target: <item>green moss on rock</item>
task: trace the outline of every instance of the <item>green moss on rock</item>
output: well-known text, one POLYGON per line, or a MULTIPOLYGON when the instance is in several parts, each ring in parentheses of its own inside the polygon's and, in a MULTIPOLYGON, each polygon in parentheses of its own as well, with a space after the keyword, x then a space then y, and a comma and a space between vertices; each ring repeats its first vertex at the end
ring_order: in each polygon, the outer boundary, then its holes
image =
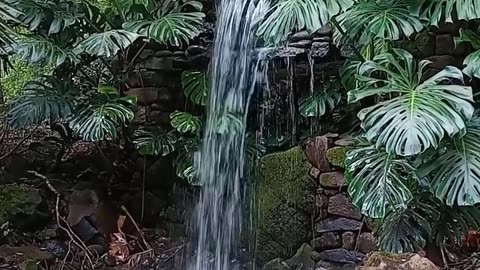
POLYGON ((332 165, 337 167, 344 168, 345 166, 345 161, 347 153, 350 149, 347 147, 337 146, 327 150, 326 155, 327 159, 332 165))
POLYGON ((308 240, 311 229, 310 228, 312 208, 312 195, 315 191, 314 183, 308 175, 308 169, 306 159, 302 150, 298 147, 284 152, 275 153, 263 157, 260 163, 259 178, 259 184, 257 194, 259 211, 258 230, 258 255, 259 263, 263 264, 275 258, 290 258, 303 243, 308 240))
POLYGON ((41 197, 38 191, 30 189, 26 187, 17 185, 0 185, 0 224, 13 219, 17 215, 22 214, 26 215, 30 215, 34 213, 38 205, 41 201, 41 197))

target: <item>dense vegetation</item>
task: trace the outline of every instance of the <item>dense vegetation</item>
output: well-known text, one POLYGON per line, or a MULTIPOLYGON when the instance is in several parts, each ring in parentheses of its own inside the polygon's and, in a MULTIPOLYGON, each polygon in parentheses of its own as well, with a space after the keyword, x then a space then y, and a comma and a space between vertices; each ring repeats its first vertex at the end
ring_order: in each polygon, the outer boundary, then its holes
MULTIPOLYGON (((472 81, 480 78, 480 37, 476 28, 462 29, 456 43, 469 42, 475 51, 465 59, 464 70, 449 66, 428 78, 424 77, 429 61, 414 58, 411 53, 398 47, 398 42, 426 29, 458 20, 473 21, 480 18, 480 2, 464 0, 357 0, 279 0, 274 2, 262 20, 257 34, 265 45, 278 46, 286 44, 290 35, 302 29, 313 33, 327 24, 334 25, 334 41, 337 46, 353 46, 356 54, 347 60, 341 71, 342 88, 338 84, 321 88, 299 104, 299 113, 305 118, 318 119, 327 117, 343 97, 350 103, 364 107, 357 113, 361 124, 357 147, 349 153, 346 161, 350 196, 364 215, 375 220, 381 249, 396 252, 408 252, 424 247, 427 241, 434 241, 440 246, 461 242, 468 229, 480 226, 480 212, 476 206, 480 201, 480 117, 475 109, 477 92, 470 86, 472 81)), ((32 127, 44 123, 63 125, 74 132, 64 142, 69 143, 73 137, 96 142, 107 140, 121 142, 120 138, 129 138, 143 155, 175 155, 175 165, 179 176, 195 184, 195 173, 192 160, 201 140, 204 115, 177 111, 171 114, 172 131, 128 128, 134 116, 132 106, 136 104, 135 97, 124 95, 122 90, 129 69, 113 73, 110 62, 114 59, 127 59, 137 41, 154 41, 167 46, 181 46, 200 34, 204 15, 201 2, 184 0, 157 1, 149 0, 113 0, 100 6, 85 1, 67 0, 3 0, 0 4, 0 34, 4 55, 15 53, 15 62, 33 64, 35 69, 50 70, 26 83, 21 94, 10 103, 9 124, 16 128, 32 127)), ((208 77, 202 70, 183 74, 183 87, 189 102, 199 107, 207 105, 208 77)), ((218 123, 219 132, 235 132, 242 123, 234 114, 218 123)), ((253 159, 265 149, 251 143, 248 150, 253 159)), ((16 85, 1 83, 11 93, 16 93, 16 85)))

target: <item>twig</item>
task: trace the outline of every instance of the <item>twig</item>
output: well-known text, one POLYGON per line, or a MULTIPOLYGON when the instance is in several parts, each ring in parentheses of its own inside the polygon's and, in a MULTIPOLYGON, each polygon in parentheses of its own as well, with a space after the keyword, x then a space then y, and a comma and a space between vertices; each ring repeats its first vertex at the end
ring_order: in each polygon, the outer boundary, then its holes
POLYGON ((39 124, 37 124, 34 129, 30 131, 30 133, 26 136, 13 147, 9 152, 4 155, 0 157, 0 160, 2 160, 9 156, 13 153, 28 139, 32 136, 39 126, 39 124))
POLYGON ((147 249, 152 249, 150 245, 147 242, 144 237, 142 232, 133 218, 127 209, 123 206, 121 206, 121 208, 131 221, 135 227, 137 231, 142 239, 143 244, 144 244, 147 249))

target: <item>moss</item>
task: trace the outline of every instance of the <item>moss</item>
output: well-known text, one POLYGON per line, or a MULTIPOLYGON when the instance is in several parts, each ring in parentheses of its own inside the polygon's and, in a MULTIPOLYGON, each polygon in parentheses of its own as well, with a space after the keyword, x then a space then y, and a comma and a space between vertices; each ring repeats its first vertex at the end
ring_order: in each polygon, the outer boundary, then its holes
POLYGON ((278 257, 286 259, 294 255, 296 251, 308 238, 310 231, 309 225, 312 211, 312 195, 315 189, 314 182, 308 177, 308 169, 306 159, 302 149, 298 147, 286 151, 272 154, 263 157, 260 163, 259 178, 259 185, 257 191, 259 214, 259 219, 257 223, 258 229, 258 252, 259 263, 263 264, 273 259, 278 257))
POLYGON ((350 149, 347 147, 337 146, 327 150, 326 155, 327 160, 334 166, 342 168, 346 167, 345 166, 345 161, 347 153, 350 149))
POLYGON ((21 214, 29 215, 33 214, 38 204, 38 198, 31 192, 34 191, 26 187, 17 185, 4 185, 0 187, 0 224, 1 224, 14 218, 16 215, 21 214))
POLYGON ((412 255, 413 254, 396 254, 385 252, 375 252, 370 255, 365 265, 367 267, 377 267, 383 262, 388 264, 386 265, 397 266, 409 260, 412 255))

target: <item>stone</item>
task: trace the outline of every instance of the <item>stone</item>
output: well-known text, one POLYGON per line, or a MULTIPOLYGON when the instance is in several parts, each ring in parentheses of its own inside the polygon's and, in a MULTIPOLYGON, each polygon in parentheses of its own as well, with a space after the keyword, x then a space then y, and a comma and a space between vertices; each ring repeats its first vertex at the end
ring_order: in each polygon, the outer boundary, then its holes
POLYGON ((302 40, 306 40, 311 38, 311 34, 308 31, 304 30, 299 32, 298 32, 294 34, 290 37, 290 41, 293 42, 301 41, 302 40))
POLYGON ((321 172, 327 172, 331 171, 330 165, 326 158, 326 153, 328 149, 328 138, 324 136, 319 136, 307 140, 304 144, 304 151, 307 158, 310 163, 321 172))
POLYGON ((156 57, 166 57, 171 56, 174 54, 171 51, 167 50, 160 50, 162 51, 157 51, 155 54, 156 57))
POLYGON ((351 251, 341 248, 338 249, 326 250, 320 253, 319 257, 323 260, 324 260, 336 263, 349 264, 354 264, 361 261, 364 258, 364 254, 358 252, 352 251, 351 251))
POLYGON ((321 28, 318 30, 317 30, 316 34, 319 36, 330 36, 333 32, 332 26, 329 24, 327 24, 321 28))
POLYGON ((376 252, 370 255, 364 267, 359 268, 359 270, 440 270, 434 263, 423 257, 417 254, 408 253, 402 254, 395 254, 383 252, 376 252))
POLYGON ((327 208, 328 204, 328 200, 327 196, 321 194, 317 194, 315 198, 315 206, 318 208, 323 209, 327 208))
POLYGON ((207 50, 207 48, 203 46, 197 45, 190 45, 187 49, 187 53, 190 55, 197 55, 205 53, 207 50))
POLYGON ((347 153, 350 150, 346 147, 336 146, 335 147, 328 149, 326 153, 326 157, 330 164, 336 167, 344 168, 345 166, 345 161, 347 153))
POLYGON ((309 174, 313 179, 318 179, 318 178, 320 174, 320 170, 314 167, 312 167, 311 169, 310 167, 309 174))
POLYGON ((428 66, 430 67, 438 70, 442 70, 443 69, 447 66, 452 66, 461 67, 463 64, 463 60, 455 58, 454 56, 448 55, 435 55, 437 56, 432 56, 425 59, 433 62, 428 66))
POLYGON ((311 47, 311 56, 315 58, 319 58, 326 57, 328 54, 330 50, 330 42, 314 42, 311 47))
POLYGON ((340 216, 352 219, 360 220, 362 219, 362 215, 353 205, 350 198, 343 194, 337 194, 329 199, 328 208, 328 213, 332 215, 340 216))
POLYGON ((147 119, 147 107, 142 106, 138 106, 133 120, 133 124, 138 125, 145 123, 147 119))
POLYGON ((367 254, 378 249, 377 248, 376 240, 373 234, 369 232, 363 232, 365 233, 361 233, 358 238, 358 251, 363 253, 367 254))
POLYGON ((322 36, 320 37, 314 37, 313 40, 315 42, 326 42, 330 43, 332 41, 332 37, 328 36, 322 36))
POLYGON ((140 53, 139 58, 143 60, 144 60, 150 57, 155 55, 155 52, 153 50, 149 49, 145 49, 140 53))
POLYGON ((302 48, 290 47, 268 47, 264 48, 260 48, 256 50, 257 56, 257 58, 264 60, 272 60, 278 58, 286 58, 295 57, 306 53, 306 49, 302 48))
MULTIPOLYGON (((342 234, 342 248, 343 248, 347 250, 353 250, 355 249, 356 239, 356 234, 353 232, 346 232, 342 234)), ((369 253, 367 252, 362 252, 364 253, 369 253)), ((363 251, 359 251, 361 252, 363 251)))
POLYGON ((439 34, 441 35, 436 35, 436 48, 435 53, 438 55, 453 55, 455 47, 454 40, 453 36, 449 34, 439 34))
POLYGON ((0 257, 7 262, 23 262, 28 260, 35 261, 51 260, 54 257, 47 251, 42 250, 38 247, 34 246, 28 246, 14 247, 7 245, 2 245, 0 248, 0 257))
POLYGON ((156 56, 147 59, 141 63, 140 64, 140 68, 144 68, 148 70, 161 70, 168 71, 173 69, 172 62, 173 58, 171 57, 156 57, 156 56))
POLYGON ((185 56, 185 52, 183 51, 174 51, 173 54, 173 56, 178 57, 183 57, 185 56))
POLYGON ((69 198, 68 211, 67 221, 69 225, 73 227, 77 224, 85 217, 91 216, 95 211, 99 205, 99 199, 97 193, 93 190, 78 190, 80 191, 75 191, 71 194, 69 198))
POLYGON ((181 58, 175 58, 173 61, 173 68, 177 69, 178 70, 203 70, 207 68, 210 61, 209 57, 203 54, 199 55, 197 55, 186 58, 187 59, 181 58))
POLYGON ((281 258, 278 258, 274 259, 265 264, 262 268, 262 270, 289 270, 290 268, 287 263, 280 259, 281 258))
POLYGON ((337 171, 335 172, 331 172, 323 173, 319 175, 319 184, 323 187, 340 189, 339 188, 346 186, 345 178, 342 172, 337 171))
POLYGON ((363 224, 359 221, 345 218, 328 218, 330 219, 323 220, 315 224, 315 232, 318 234, 327 233, 325 232, 344 231, 357 231, 361 229, 363 224))
POLYGON ((144 88, 133 88, 129 89, 126 93, 128 95, 136 96, 139 105, 147 106, 160 101, 168 102, 171 101, 172 97, 167 88, 146 87, 144 88))
POLYGON ((314 202, 315 184, 308 174, 308 168, 306 159, 304 153, 300 147, 296 147, 287 151, 270 154, 265 156, 260 160, 258 178, 259 184, 257 192, 259 215, 257 228, 258 246, 257 253, 258 263, 261 265, 277 257, 288 258, 294 255, 300 245, 308 241, 311 230, 310 224, 312 219, 314 202))
POLYGON ((134 71, 129 74, 127 83, 129 87, 133 88, 152 87, 165 87, 175 89, 181 89, 181 74, 177 72, 167 71, 134 71))
POLYGON ((346 135, 335 141, 334 144, 337 146, 341 146, 345 147, 352 146, 355 144, 355 139, 350 135, 346 135))
POLYGON ((165 126, 170 124, 170 112, 158 111, 150 111, 148 115, 148 121, 154 124, 156 124, 165 125, 165 126))
POLYGON ((312 255, 313 249, 310 245, 306 244, 302 244, 302 245, 297 251, 295 255, 290 259, 285 262, 289 265, 290 269, 307 270, 314 270, 317 263, 313 260, 312 255))
POLYGON ((289 47, 304 48, 310 48, 312 44, 312 41, 310 40, 300 40, 302 41, 294 42, 289 44, 289 47))
POLYGON ((314 239, 311 242, 312 247, 317 251, 323 251, 329 249, 335 249, 341 247, 341 241, 340 236, 336 233, 332 232, 328 232, 321 235, 321 236, 314 239))

